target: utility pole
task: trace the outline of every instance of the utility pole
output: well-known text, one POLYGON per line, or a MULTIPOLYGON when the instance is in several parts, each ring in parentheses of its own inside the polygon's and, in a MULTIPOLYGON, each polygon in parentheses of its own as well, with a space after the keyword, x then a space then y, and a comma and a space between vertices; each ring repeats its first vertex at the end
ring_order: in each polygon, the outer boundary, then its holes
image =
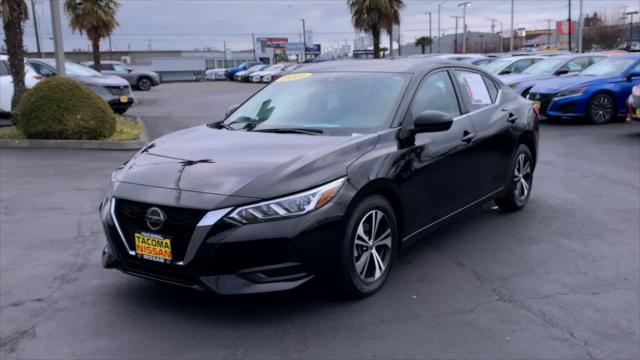
POLYGON ((491 48, 493 48, 494 47, 496 43, 495 32, 495 25, 498 20, 494 18, 489 18, 487 19, 491 21, 491 30, 492 36, 490 42, 490 43, 492 42, 491 48))
POLYGON ((227 52, 226 41, 223 41, 223 52, 224 62, 224 66, 222 67, 226 68, 227 66, 227 52))
POLYGON ((111 34, 109 34, 108 38, 109 50, 110 60, 113 60, 112 45, 111 34))
POLYGON ((36 47, 38 55, 41 59, 43 56, 41 49, 40 42, 38 27, 37 18, 37 17, 35 9, 35 4, 34 0, 31 0, 31 4, 34 27, 35 36, 36 42, 36 47))
POLYGON ((579 13, 578 42, 578 52, 581 53, 583 52, 583 0, 579 0, 579 13))
POLYGON ((633 11, 631 12, 625 12, 624 15, 630 17, 629 28, 629 34, 628 45, 630 51, 632 44, 632 36, 633 20, 633 16, 639 13, 638 11, 633 11))
MULTIPOLYGON (((429 20, 429 37, 432 41, 432 12, 425 12, 426 15, 427 13, 429 20)), ((429 52, 431 55, 432 51, 432 46, 430 43, 429 48, 429 52)))
POLYGON ((306 60, 306 50, 307 46, 306 41, 306 32, 305 19, 300 19, 301 23, 302 21, 303 37, 303 61, 301 62, 305 62, 306 60))
POLYGON ((440 46, 441 40, 441 5, 443 4, 439 3, 437 7, 438 10, 437 11, 438 18, 437 25, 437 32, 438 36, 437 45, 437 52, 440 53, 441 53, 441 44, 440 46))
POLYGON ((471 5, 471 2, 467 1, 466 2, 460 3, 458 6, 463 8, 463 24, 462 49, 462 53, 465 54, 466 52, 466 34, 467 30, 466 21, 466 8, 471 5))
POLYGON ((59 0, 50 0, 50 8, 52 20, 52 26, 54 46, 55 55, 56 63, 56 71, 58 76, 65 76, 65 63, 64 48, 62 36, 61 20, 60 11, 60 5, 59 0))
POLYGON ((458 16, 449 16, 455 19, 455 32, 454 49, 454 53, 458 53, 458 20, 462 17, 458 16))
POLYGON ((503 31, 503 23, 504 22, 500 21, 500 35, 499 39, 500 43, 500 51, 498 52, 504 52, 504 44, 503 40, 504 36, 503 31))
POLYGON ((256 47, 255 38, 255 34, 253 33, 251 33, 252 38, 253 52, 253 57, 254 61, 257 60, 256 47))
POLYGON ((571 13, 571 0, 568 0, 568 49, 570 53, 572 50, 572 37, 571 20, 572 22, 571 13))
POLYGON ((548 24, 547 35, 547 48, 550 48, 550 44, 551 30, 551 25, 552 19, 548 18, 544 20, 546 20, 548 24))

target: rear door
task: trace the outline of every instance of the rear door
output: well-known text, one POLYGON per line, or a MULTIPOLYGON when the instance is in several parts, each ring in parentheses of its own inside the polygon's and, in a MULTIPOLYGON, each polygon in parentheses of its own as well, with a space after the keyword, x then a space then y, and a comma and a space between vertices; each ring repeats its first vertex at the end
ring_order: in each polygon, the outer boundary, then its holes
POLYGON ((6 112, 10 112, 12 110, 11 105, 11 100, 13 96, 14 91, 13 86, 13 82, 9 70, 8 64, 5 60, 0 60, 0 111, 6 112))
POLYGON ((473 164, 477 167, 478 184, 476 194, 476 198, 484 197, 501 189, 505 184, 511 156, 515 145, 515 140, 511 130, 518 118, 518 101, 505 102, 504 95, 497 84, 489 77, 481 73, 466 69, 455 69, 454 72, 457 83, 462 88, 463 100, 471 111, 468 115, 471 119, 477 132, 473 148, 473 164))

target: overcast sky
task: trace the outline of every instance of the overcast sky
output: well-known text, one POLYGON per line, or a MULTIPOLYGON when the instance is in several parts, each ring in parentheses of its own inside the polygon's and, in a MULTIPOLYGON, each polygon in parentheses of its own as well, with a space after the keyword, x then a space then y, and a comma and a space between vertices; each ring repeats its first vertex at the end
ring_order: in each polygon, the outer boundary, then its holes
MULTIPOLYGON (((314 42, 323 44, 325 48, 338 45, 345 39, 352 45, 354 33, 349 12, 345 0, 122 0, 118 15, 120 26, 112 35, 112 45, 115 50, 125 50, 129 47, 134 50, 152 49, 157 50, 188 50, 205 47, 222 49, 224 40, 232 50, 251 49, 251 33, 261 36, 279 36, 288 37, 292 43, 299 41, 302 30, 300 19, 305 18, 307 29, 313 31, 314 42)), ((441 31, 447 34, 454 33, 455 20, 451 16, 462 16, 462 9, 457 6, 463 0, 405 0, 406 6, 401 14, 401 34, 403 43, 409 42, 420 36, 428 34, 428 11, 432 11, 432 34, 437 35, 437 7, 441 4, 441 31)), ((547 19, 564 20, 568 17, 568 0, 515 0, 515 28, 525 27, 530 29, 547 27, 547 19)), ((496 31, 500 31, 501 20, 506 34, 510 25, 510 0, 472 0, 472 5, 467 10, 467 24, 471 31, 490 31, 491 25, 489 18, 497 18, 496 31)), ((609 17, 619 19, 626 6, 627 11, 639 10, 640 0, 583 0, 584 13, 606 12, 609 17)), ((48 0, 35 0, 37 17, 40 28, 41 43, 45 52, 52 49, 50 13, 48 0)), ((63 22, 65 50, 77 48, 88 49, 89 43, 87 39, 78 34, 72 34, 65 16, 63 22)), ((30 50, 36 50, 33 23, 30 19, 25 26, 25 43, 30 50)), ((579 0, 572 0, 572 16, 577 18, 579 14, 579 0)), ((106 48, 107 41, 101 45, 106 48)), ((388 40, 383 39, 385 45, 388 40)))

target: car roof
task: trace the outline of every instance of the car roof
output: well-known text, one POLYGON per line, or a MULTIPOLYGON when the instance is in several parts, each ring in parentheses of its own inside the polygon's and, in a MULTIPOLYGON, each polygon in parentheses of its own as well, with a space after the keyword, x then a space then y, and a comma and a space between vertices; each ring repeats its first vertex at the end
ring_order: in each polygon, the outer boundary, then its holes
POLYGON ((472 69, 477 69, 477 68, 455 60, 437 59, 431 58, 427 59, 421 58, 399 58, 395 59, 377 59, 345 60, 339 60, 314 63, 309 63, 293 72, 373 72, 404 73, 415 74, 423 71, 442 66, 447 65, 458 67, 466 67, 472 69))

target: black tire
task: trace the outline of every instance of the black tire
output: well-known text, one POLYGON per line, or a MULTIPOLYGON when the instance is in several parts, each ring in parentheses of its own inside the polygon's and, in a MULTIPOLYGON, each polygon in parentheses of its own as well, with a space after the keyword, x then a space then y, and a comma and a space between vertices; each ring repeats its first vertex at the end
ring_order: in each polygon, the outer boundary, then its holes
POLYGON ((382 287, 390 272, 396 255, 398 245, 398 230, 396 218, 392 207, 384 197, 378 195, 374 195, 366 198, 359 203, 350 212, 350 216, 345 229, 345 236, 341 244, 338 276, 341 292, 348 297, 359 298, 368 296, 376 292, 382 287), (378 217, 378 224, 377 233, 372 231, 373 215, 378 217), (373 237, 373 242, 368 241, 366 237, 360 236, 358 230, 362 224, 362 233, 369 238, 373 237))
POLYGON ((147 77, 140 77, 137 82, 136 85, 139 90, 144 91, 148 91, 152 88, 153 84, 151 79, 147 77))
POLYGON ((594 124, 605 124, 611 122, 615 119, 616 115, 616 107, 615 100, 609 95, 604 93, 600 93, 593 96, 589 101, 587 109, 587 118, 594 124))
POLYGON ((530 149, 522 143, 517 149, 514 157, 511 162, 504 196, 495 200, 496 205, 502 210, 507 212, 518 211, 525 207, 531 194, 534 168, 533 158, 530 149))

